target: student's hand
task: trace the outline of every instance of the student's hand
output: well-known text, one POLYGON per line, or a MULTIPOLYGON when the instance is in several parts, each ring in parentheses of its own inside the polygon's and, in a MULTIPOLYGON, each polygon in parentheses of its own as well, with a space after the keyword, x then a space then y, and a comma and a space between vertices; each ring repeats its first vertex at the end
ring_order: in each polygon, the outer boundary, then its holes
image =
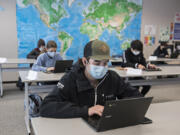
POLYGON ((48 70, 46 71, 52 71, 56 68, 52 67, 50 67, 46 69, 48 70))
POLYGON ((158 68, 153 64, 149 64, 148 67, 149 68, 153 69, 158 68))
POLYGON ((169 58, 170 56, 169 55, 165 55, 165 58, 169 58))
POLYGON ((142 64, 138 64, 138 69, 145 69, 145 65, 144 67, 142 64))
POLYGON ((102 116, 102 115, 104 108, 104 106, 99 105, 95 105, 95 106, 89 108, 88 111, 88 115, 91 116, 95 114, 100 115, 98 116, 102 116))

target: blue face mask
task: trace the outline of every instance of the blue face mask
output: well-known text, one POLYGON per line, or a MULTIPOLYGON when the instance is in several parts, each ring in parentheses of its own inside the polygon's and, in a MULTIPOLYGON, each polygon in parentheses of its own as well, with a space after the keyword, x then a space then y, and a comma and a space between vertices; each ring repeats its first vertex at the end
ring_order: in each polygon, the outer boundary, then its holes
POLYGON ((102 66, 90 65, 90 70, 88 71, 93 78, 96 79, 100 79, 104 77, 108 70, 108 68, 104 66, 102 66))
POLYGON ((56 53, 57 52, 47 52, 47 53, 50 57, 54 57, 56 53))

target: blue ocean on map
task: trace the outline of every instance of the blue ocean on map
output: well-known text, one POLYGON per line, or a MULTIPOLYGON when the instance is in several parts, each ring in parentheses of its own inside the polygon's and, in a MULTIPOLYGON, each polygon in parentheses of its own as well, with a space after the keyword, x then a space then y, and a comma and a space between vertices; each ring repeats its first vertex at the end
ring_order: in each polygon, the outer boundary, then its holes
MULTIPOLYGON (((44 39, 46 43, 50 40, 55 40, 58 46, 58 52, 60 51, 61 43, 58 39, 58 32, 62 32, 63 31, 67 33, 71 36, 73 37, 73 41, 70 47, 67 51, 64 57, 66 59, 72 59, 77 60, 78 58, 83 56, 83 49, 85 44, 90 40, 88 36, 84 34, 80 33, 80 28, 83 23, 83 21, 84 17, 82 13, 84 9, 85 8, 89 5, 91 1, 89 0, 84 1, 82 0, 80 5, 78 1, 73 2, 71 6, 70 7, 66 1, 64 4, 64 8, 68 14, 68 16, 63 18, 58 22, 56 30, 53 30, 46 25, 40 18, 40 15, 38 10, 32 5, 30 5, 24 8, 19 7, 17 3, 17 14, 17 19, 18 41, 18 57, 21 58, 25 58, 28 53, 34 48, 36 47, 38 39, 40 38, 44 39)), ((136 15, 130 22, 123 31, 119 34, 123 37, 120 41, 117 36, 118 34, 115 30, 110 33, 107 29, 103 31, 102 35, 98 38, 103 41, 107 42, 111 49, 111 55, 122 55, 123 51, 121 47, 122 44, 128 40, 137 39, 141 38, 140 37, 141 18, 142 12, 140 12, 136 14, 136 15)), ((95 23, 90 20, 89 22, 94 23, 95 23)))

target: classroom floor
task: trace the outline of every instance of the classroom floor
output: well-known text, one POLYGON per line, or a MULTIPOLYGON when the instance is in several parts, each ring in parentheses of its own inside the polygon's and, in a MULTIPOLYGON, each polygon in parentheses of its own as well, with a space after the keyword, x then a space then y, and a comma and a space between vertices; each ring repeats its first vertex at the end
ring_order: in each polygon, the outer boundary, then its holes
MULTIPOLYGON (((0 135, 26 135, 27 133, 25 128, 24 115, 24 92, 23 92, 16 88, 15 84, 4 84, 4 87, 5 89, 3 98, 0 98, 0 135)), ((153 104, 154 103, 161 102, 165 102, 177 100, 180 100, 180 84, 176 85, 171 85, 157 86, 153 86, 147 96, 154 96, 153 104)))

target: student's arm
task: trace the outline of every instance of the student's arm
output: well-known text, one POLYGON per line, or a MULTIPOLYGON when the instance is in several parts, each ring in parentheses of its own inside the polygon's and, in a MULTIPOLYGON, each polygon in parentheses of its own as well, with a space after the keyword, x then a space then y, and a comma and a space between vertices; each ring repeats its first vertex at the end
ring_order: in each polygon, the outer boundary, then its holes
POLYGON ((160 48, 159 47, 154 51, 153 56, 155 56, 159 57, 160 53, 160 48))
POLYGON ((168 49, 164 49, 164 54, 165 58, 167 56, 169 56, 169 54, 167 50, 168 49))
POLYGON ((77 117, 88 116, 88 107, 86 106, 79 106, 76 102, 78 101, 74 101, 78 98, 76 98, 76 94, 74 93, 76 88, 75 89, 75 84, 73 87, 73 81, 69 76, 65 75, 51 93, 43 100, 40 110, 40 114, 42 117, 61 118, 70 118, 77 117))
POLYGON ((32 59, 36 59, 38 57, 35 51, 36 50, 32 50, 27 56, 27 58, 32 59))
POLYGON ((131 67, 136 68, 138 63, 133 63, 129 60, 131 59, 127 52, 125 51, 123 54, 123 66, 126 67, 131 67))
POLYGON ((141 60, 139 64, 143 65, 144 67, 148 67, 148 65, 144 56, 142 52, 140 58, 141 56, 141 60))
POLYGON ((42 56, 41 54, 37 59, 37 61, 33 64, 32 69, 32 70, 37 71, 43 71, 43 72, 47 71, 47 67, 45 67, 45 60, 42 56))

